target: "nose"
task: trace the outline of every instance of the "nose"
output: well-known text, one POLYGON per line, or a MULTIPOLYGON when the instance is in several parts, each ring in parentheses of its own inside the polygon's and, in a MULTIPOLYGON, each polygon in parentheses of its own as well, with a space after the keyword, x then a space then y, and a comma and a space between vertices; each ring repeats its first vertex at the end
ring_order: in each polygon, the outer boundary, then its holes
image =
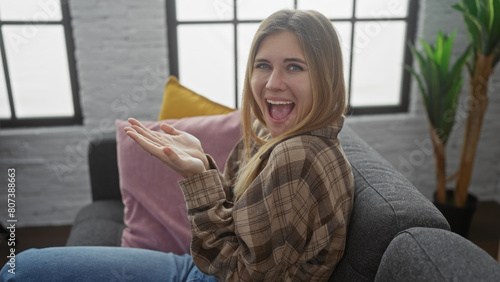
POLYGON ((283 75, 280 70, 276 69, 274 69, 269 77, 268 81, 267 82, 266 87, 268 90, 277 91, 282 91, 286 89, 286 84, 283 79, 283 75))

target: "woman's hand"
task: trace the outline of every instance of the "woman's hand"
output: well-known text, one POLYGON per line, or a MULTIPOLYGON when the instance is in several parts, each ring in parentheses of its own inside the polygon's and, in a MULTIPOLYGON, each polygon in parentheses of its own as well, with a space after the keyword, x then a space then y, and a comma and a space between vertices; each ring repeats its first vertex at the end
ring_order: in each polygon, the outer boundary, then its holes
POLYGON ((165 163, 185 178, 209 169, 209 164, 200 142, 196 137, 186 132, 178 130, 164 122, 160 127, 164 133, 153 131, 149 129, 135 119, 131 118, 129 120, 131 126, 124 129, 128 135, 135 141, 145 150, 165 163))

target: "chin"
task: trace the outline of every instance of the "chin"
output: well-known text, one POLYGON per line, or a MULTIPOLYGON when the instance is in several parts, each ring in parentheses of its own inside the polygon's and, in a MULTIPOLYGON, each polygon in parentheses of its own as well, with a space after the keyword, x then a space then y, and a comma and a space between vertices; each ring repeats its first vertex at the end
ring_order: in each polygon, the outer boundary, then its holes
POLYGON ((283 126, 277 126, 271 123, 271 126, 268 126, 268 128, 270 132, 272 137, 277 137, 284 134, 285 133, 291 129, 291 126, 287 126, 284 124, 281 125, 283 126))

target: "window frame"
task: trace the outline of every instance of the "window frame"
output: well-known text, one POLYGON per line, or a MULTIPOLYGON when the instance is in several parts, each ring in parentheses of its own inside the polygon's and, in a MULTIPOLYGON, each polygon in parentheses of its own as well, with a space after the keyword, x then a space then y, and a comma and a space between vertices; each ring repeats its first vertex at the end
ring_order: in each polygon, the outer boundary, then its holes
POLYGON ((62 19, 59 21, 52 20, 44 21, 23 21, 13 20, 3 21, 0 18, 0 38, 1 58, 3 63, 6 87, 11 115, 10 119, 0 119, 0 128, 6 128, 31 127, 54 126, 79 125, 83 125, 83 119, 79 96, 79 88, 77 78, 76 62, 74 52, 74 47, 73 34, 71 26, 71 17, 69 5, 69 0, 60 0, 62 19), (19 118, 16 115, 8 65, 5 45, 2 27, 7 25, 61 25, 64 30, 69 76, 71 87, 74 113, 73 116, 63 117, 41 117, 19 118))
MULTIPOLYGON (((234 108, 238 106, 239 93, 238 92, 238 45, 238 24, 253 23, 260 23, 262 20, 239 20, 237 17, 237 0, 233 0, 233 10, 234 18, 231 20, 211 20, 189 21, 178 21, 176 15, 176 0, 166 0, 167 30, 168 48, 168 56, 170 68, 170 73, 180 79, 179 74, 178 41, 177 30, 179 25, 202 24, 232 24, 234 32, 234 53, 235 103, 234 108)), ((357 1, 353 0, 353 13, 351 18, 328 18, 332 23, 339 22, 351 22, 351 36, 350 41, 351 51, 354 44, 355 26, 356 22, 404 21, 406 24, 404 51, 404 65, 412 65, 412 57, 407 42, 414 44, 418 17, 419 0, 409 0, 407 17, 380 18, 356 18, 355 14, 357 1)), ((411 86, 411 76, 409 72, 404 70, 404 66, 400 66, 403 68, 400 92, 400 103, 396 105, 366 106, 351 106, 351 96, 348 92, 348 111, 349 115, 362 115, 385 114, 408 112, 409 106, 411 86)), ((346 87, 349 92, 352 90, 352 74, 353 52, 349 53, 349 78, 346 87)), ((294 9, 297 9, 298 4, 298 0, 294 0, 294 9)))

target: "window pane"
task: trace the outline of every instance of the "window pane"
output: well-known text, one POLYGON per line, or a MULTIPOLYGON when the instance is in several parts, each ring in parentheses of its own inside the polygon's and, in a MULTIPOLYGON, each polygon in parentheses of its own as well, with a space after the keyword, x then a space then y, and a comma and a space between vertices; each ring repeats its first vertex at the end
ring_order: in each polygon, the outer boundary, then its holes
POLYGON ((60 0, 46 0, 42 1, 38 0, 0 0, 0 16, 1 20, 6 21, 10 20, 15 21, 58 21, 62 20, 60 0))
POLYGON ((235 107, 234 48, 234 30, 232 24, 190 25, 179 25, 178 30, 179 70, 180 81, 187 87, 200 94, 218 103, 231 107, 235 107))
POLYGON ((409 0, 357 0, 356 5, 356 17, 361 18, 392 18, 407 17, 407 9, 409 0))
POLYGON ((352 24, 349 22, 333 22, 334 28, 335 28, 340 39, 341 46, 342 50, 344 68, 344 74, 346 89, 348 93, 348 87, 350 64, 350 55, 351 49, 350 45, 351 41, 351 34, 352 24))
POLYGON ((0 118, 11 118, 11 114, 9 102, 8 95, 6 87, 4 69, 3 64, 0 70, 0 118))
POLYGON ((238 93, 239 97, 238 101, 239 103, 238 107, 242 106, 241 105, 241 101, 243 89, 244 79, 249 54, 253 38, 260 24, 239 24, 238 27, 238 93))
POLYGON ((406 25, 405 21, 392 21, 390 22, 384 22, 383 25, 379 22, 364 22, 356 23, 355 27, 354 54, 353 62, 352 95, 351 102, 353 106, 399 105, 400 101, 400 93, 404 60, 403 56, 406 25))
POLYGON ((255 0, 251 1, 247 0, 238 0, 237 3, 237 15, 238 19, 243 20, 263 20, 271 14, 276 11, 283 9, 294 9, 294 0, 275 0, 271 1, 267 0, 255 0))
POLYGON ((30 117, 38 117, 73 116, 74 111, 66 50, 64 31, 62 26, 11 25, 2 27, 5 42, 15 108, 17 117, 21 118, 30 117), (31 29, 29 37, 22 36, 27 28, 31 29))
POLYGON ((176 0, 176 5, 177 21, 191 21, 214 20, 230 20, 234 18, 234 11, 233 0, 176 0))
POLYGON ((316 10, 320 12, 330 19, 337 18, 351 18, 353 13, 353 0, 298 0, 298 9, 309 9, 316 10))

